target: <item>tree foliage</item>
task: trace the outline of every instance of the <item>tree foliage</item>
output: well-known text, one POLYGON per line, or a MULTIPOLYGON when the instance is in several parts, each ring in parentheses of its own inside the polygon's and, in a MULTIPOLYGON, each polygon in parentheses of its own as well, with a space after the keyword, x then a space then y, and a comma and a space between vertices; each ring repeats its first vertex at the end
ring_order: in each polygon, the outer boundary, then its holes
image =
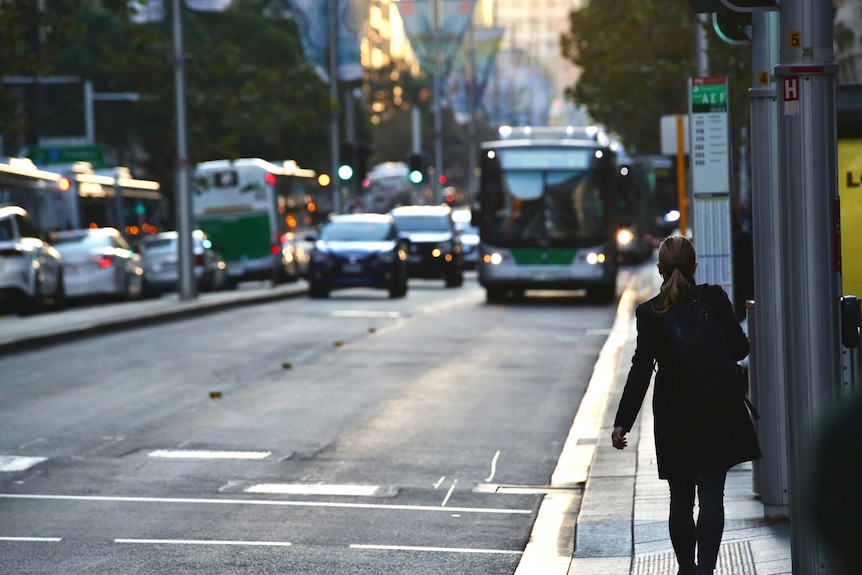
MULTIPOLYGON (((223 14, 182 11, 186 62, 185 85, 189 161, 258 156, 273 161, 295 159, 301 166, 327 170, 330 103, 327 87, 305 61, 286 0, 242 0, 223 14)), ((142 25, 131 23, 126 0, 102 0, 96 3, 77 0, 49 0, 45 11, 38 11, 33 0, 3 0, 0 15, 0 67, 5 75, 74 75, 91 80, 96 93, 130 92, 142 95, 140 101, 95 101, 95 141, 105 145, 116 164, 132 166, 134 174, 159 180, 170 194, 176 161, 176 108, 171 15, 163 22, 142 25)), ((81 85, 48 88, 40 102, 32 91, 5 85, 0 92, 0 133, 6 134, 5 153, 15 154, 19 145, 33 145, 37 136, 79 136, 85 134, 84 107, 81 85)))
MULTIPOLYGON (((660 149, 660 116, 687 113, 687 78, 695 74, 695 31, 699 23, 687 0, 591 0, 581 8, 570 13, 570 31, 562 37, 562 53, 583 71, 576 85, 567 88, 567 96, 586 108, 592 118, 620 137, 627 148, 640 153, 657 153, 660 149)), ((709 35, 710 75, 729 75, 731 117, 737 127, 747 124, 747 88, 750 84, 750 48, 725 45, 710 30, 709 35)))

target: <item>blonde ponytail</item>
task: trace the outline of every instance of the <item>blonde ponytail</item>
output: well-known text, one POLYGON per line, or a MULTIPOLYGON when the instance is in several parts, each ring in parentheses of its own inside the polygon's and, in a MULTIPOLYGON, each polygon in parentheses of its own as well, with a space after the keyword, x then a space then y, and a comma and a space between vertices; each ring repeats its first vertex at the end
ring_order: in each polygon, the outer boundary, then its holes
POLYGON ((653 308, 660 316, 675 305, 688 298, 692 290, 693 275, 696 263, 696 254, 693 244, 686 236, 674 235, 667 238, 660 244, 658 263, 660 272, 665 280, 660 288, 659 303, 653 308))

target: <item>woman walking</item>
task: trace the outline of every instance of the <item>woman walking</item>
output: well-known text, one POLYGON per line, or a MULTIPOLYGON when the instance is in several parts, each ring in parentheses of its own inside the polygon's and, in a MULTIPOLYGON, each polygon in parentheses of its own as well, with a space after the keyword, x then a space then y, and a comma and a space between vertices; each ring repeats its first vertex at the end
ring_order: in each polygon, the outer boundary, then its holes
POLYGON ((658 270, 663 279, 660 293, 636 308, 637 336, 636 349, 615 419, 612 441, 615 448, 624 449, 627 444, 626 435, 631 429, 640 410, 656 365, 655 383, 653 400, 655 444, 659 477, 668 481, 670 493, 669 533, 679 566, 679 575, 711 575, 715 568, 724 527, 724 488, 727 471, 736 464, 760 458, 760 449, 743 397, 705 403, 695 400, 693 389, 680 367, 684 362, 674 352, 664 335, 663 322, 667 311, 689 300, 697 289, 699 296, 709 307, 712 318, 720 323, 732 358, 738 362, 749 353, 749 342, 736 319, 731 301, 720 286, 704 284, 696 287, 694 276, 697 265, 694 246, 687 237, 676 235, 664 240, 659 249, 658 270), (696 523, 693 514, 695 495, 698 499, 699 511, 696 523))

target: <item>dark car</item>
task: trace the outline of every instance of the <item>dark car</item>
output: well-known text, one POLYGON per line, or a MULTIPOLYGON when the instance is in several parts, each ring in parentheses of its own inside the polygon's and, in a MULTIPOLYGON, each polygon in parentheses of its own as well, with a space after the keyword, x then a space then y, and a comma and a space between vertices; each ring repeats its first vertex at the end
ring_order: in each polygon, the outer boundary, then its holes
POLYGON ((387 289, 391 298, 404 297, 407 292, 407 245, 400 237, 394 220, 391 216, 382 214, 346 214, 331 217, 318 234, 306 238, 314 242, 309 265, 309 295, 314 298, 326 298, 333 289, 352 287, 373 287, 387 289))
POLYGON ((394 218, 402 237, 409 240, 408 276, 412 278, 444 279, 446 287, 460 287, 463 283, 463 250, 460 236, 453 220, 451 207, 444 206, 405 206, 394 208, 390 213, 394 218))

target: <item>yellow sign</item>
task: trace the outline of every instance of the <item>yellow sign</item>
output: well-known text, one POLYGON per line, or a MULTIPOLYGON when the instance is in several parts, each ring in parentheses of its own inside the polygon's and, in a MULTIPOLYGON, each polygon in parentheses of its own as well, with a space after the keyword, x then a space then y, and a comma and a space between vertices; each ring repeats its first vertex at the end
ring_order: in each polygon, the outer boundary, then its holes
POLYGON ((839 139, 837 151, 838 177, 838 186, 840 201, 842 270, 842 295, 853 295, 862 298, 862 139, 839 139))

